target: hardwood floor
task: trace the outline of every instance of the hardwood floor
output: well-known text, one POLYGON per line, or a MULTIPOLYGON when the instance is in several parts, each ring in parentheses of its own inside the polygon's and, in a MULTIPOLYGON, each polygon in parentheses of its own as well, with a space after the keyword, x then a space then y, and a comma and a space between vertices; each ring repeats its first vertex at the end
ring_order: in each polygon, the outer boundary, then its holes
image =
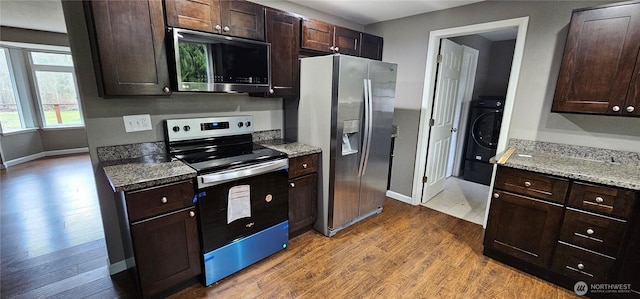
MULTIPOLYGON (((575 294, 482 256, 482 230, 481 226, 423 207, 413 207, 388 198, 382 213, 342 231, 330 239, 312 230, 291 240, 287 249, 272 256, 209 287, 193 284, 169 298, 468 298, 578 298, 575 294)), ((86 155, 32 161, 1 172, 1 278, 0 293, 2 298, 137 298, 132 276, 127 272, 109 277, 106 252, 90 161, 86 155)))
POLYGON ((85 154, 37 160, 14 166, 0 172, 1 224, 0 258, 1 262, 0 294, 2 298, 79 298, 90 297, 105 298, 134 297, 134 287, 127 272, 110 278, 108 269, 107 254, 92 168, 89 156, 85 154))

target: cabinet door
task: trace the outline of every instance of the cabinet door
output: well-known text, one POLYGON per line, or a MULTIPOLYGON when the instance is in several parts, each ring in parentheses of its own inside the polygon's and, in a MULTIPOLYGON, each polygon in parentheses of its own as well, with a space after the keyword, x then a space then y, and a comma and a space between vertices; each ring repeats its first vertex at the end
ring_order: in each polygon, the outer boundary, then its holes
POLYGON ((299 52, 300 18, 285 12, 267 9, 266 14, 266 41, 271 43, 271 69, 273 96, 287 96, 297 94, 299 79, 299 63, 298 56, 299 52))
POLYGON ((196 276, 201 272, 195 208, 190 208, 132 225, 131 230, 136 264, 143 296, 154 295, 179 283, 196 276))
POLYGON ((166 9, 167 25, 176 27, 196 30, 210 32, 216 32, 215 26, 221 24, 220 17, 220 4, 219 0, 167 0, 165 3, 166 9))
POLYGON ((290 234, 311 225, 316 221, 317 211, 317 195, 318 179, 317 172, 309 175, 303 176, 289 181, 290 186, 289 191, 289 230, 290 234))
POLYGON ((265 40, 264 25, 265 27, 265 8, 261 5, 241 0, 220 0, 221 12, 222 33, 234 36, 263 41, 265 40))
POLYGON ((627 115, 640 116, 640 52, 639 52, 636 63, 635 72, 632 78, 628 93, 625 105, 622 108, 622 113, 627 115))
POLYGON ((640 269, 640 246, 640 225, 636 225, 631 235, 626 251, 626 253, 622 258, 620 274, 616 282, 623 283, 630 283, 632 289, 635 293, 636 298, 640 298, 640 275, 638 275, 638 269, 640 269))
POLYGON ((619 114, 624 113, 625 101, 640 46, 640 4, 632 4, 575 12, 572 16, 560 71, 557 83, 552 110, 556 112, 572 112, 606 114, 619 114))
POLYGON ((301 47, 305 49, 314 50, 328 53, 332 52, 333 45, 334 27, 332 24, 312 19, 304 19, 302 22, 302 34, 301 47))
POLYGON ((118 1, 97 0, 85 2, 89 14, 93 21, 92 34, 92 42, 94 46, 94 59, 98 59, 96 69, 100 95, 105 96, 154 95, 166 95, 170 93, 166 48, 164 40, 165 32, 164 14, 161 1, 118 1))
POLYGON ((563 207, 562 205, 546 202, 532 198, 501 191, 494 191, 494 197, 491 204, 484 241, 484 246, 496 250, 532 264, 545 268, 549 266, 551 255, 558 236, 563 207))
POLYGON ((361 42, 360 54, 359 56, 366 58, 377 60, 382 60, 383 39, 384 38, 365 33, 362 33, 360 38, 361 42))
POLYGON ((354 56, 358 56, 360 53, 360 45, 361 47, 360 38, 360 32, 345 28, 335 26, 334 37, 334 45, 335 51, 341 54, 345 54, 354 56))

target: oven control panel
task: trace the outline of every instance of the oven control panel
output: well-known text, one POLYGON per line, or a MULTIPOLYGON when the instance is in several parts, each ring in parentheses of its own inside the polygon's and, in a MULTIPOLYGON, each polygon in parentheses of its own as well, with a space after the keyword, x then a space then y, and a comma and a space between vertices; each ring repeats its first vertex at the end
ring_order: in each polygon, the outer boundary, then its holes
POLYGON ((168 141, 177 141, 215 137, 235 135, 254 133, 252 116, 229 116, 227 117, 215 117, 199 118, 175 119, 165 120, 165 131, 168 141))

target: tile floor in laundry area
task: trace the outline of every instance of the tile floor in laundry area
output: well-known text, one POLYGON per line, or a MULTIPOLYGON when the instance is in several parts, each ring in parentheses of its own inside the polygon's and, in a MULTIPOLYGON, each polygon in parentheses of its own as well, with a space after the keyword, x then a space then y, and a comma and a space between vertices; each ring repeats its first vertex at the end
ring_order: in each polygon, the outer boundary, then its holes
POLYGON ((489 192, 489 186, 484 185, 454 177, 448 177, 445 182, 445 189, 423 205, 424 206, 443 213, 472 222, 478 224, 482 225, 484 221, 489 192))

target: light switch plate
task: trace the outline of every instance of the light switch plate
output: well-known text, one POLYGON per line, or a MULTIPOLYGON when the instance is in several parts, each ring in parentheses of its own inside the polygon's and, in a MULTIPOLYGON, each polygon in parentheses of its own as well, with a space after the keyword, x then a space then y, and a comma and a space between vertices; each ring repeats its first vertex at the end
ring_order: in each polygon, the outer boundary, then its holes
POLYGON ((126 132, 134 132, 141 131, 152 130, 151 118, 149 114, 145 114, 141 115, 131 115, 123 116, 124 123, 126 132))

